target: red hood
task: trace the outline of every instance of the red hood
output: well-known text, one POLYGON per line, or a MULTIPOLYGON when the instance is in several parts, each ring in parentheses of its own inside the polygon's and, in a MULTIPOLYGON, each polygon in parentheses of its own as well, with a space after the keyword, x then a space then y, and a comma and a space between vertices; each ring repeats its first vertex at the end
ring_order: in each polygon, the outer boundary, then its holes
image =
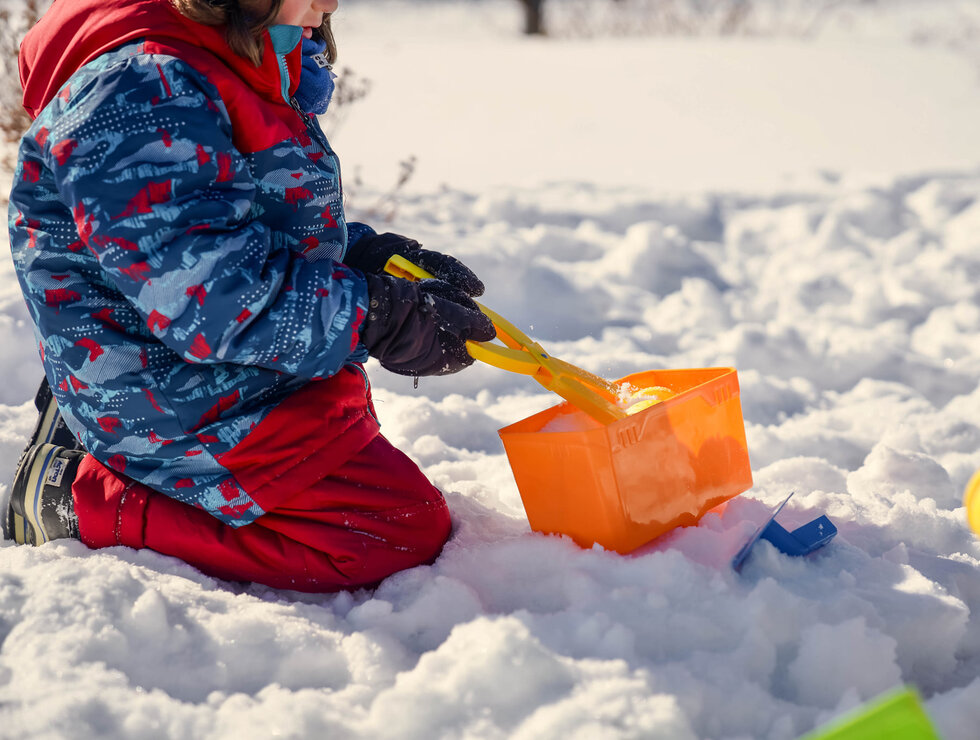
MULTIPOLYGON (((171 40, 198 46, 217 56, 237 73, 257 93, 272 100, 281 100, 279 67, 267 33, 262 65, 257 67, 231 50, 220 27, 209 27, 192 21, 179 14, 167 0, 57 0, 22 42, 19 59, 24 108, 35 118, 62 86, 81 66, 127 41, 142 37, 158 41, 171 40)), ((287 57, 287 66, 291 77, 290 92, 296 90, 301 62, 301 51, 298 45, 287 57)))

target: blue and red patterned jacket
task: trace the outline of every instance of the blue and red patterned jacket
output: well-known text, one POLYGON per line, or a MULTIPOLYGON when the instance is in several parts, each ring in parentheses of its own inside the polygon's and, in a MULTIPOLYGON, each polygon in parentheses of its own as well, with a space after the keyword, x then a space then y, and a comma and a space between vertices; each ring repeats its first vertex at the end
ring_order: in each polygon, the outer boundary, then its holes
MULTIPOLYGON (((266 34, 263 63, 258 67, 231 52, 220 30, 181 17, 166 0, 57 0, 22 45, 21 68, 25 107, 36 119, 23 140, 10 200, 9 223, 14 263, 36 330, 42 362, 66 421, 90 453, 108 466, 178 500, 193 504, 234 525, 247 524, 265 512, 259 502, 235 480, 221 460, 295 390, 366 359, 357 334, 367 306, 363 276, 341 264, 348 243, 338 161, 315 121, 289 102, 301 72, 300 28, 277 25, 266 34)), ((316 454, 316 441, 293 453, 300 459, 316 454)))

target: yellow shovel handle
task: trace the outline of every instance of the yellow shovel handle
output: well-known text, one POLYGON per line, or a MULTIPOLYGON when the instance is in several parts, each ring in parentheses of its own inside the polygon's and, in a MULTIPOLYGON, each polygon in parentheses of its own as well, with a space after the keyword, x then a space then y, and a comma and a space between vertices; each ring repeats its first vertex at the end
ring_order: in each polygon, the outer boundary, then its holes
MULTIPOLYGON (((478 302, 474 301, 481 312, 490 318, 495 327, 499 339, 516 353, 509 353, 503 348, 490 342, 467 341, 467 349, 474 358, 503 369, 526 374, 535 374, 538 363, 527 360, 523 348, 531 343, 530 339, 503 317, 478 302), (523 369, 530 362, 531 368, 523 369)), ((433 274, 400 255, 393 255, 386 264, 384 270, 393 276, 414 281, 435 278, 433 274)))
MULTIPOLYGON (((497 332, 497 337, 505 346, 490 342, 466 341, 467 351, 475 359, 502 369, 531 376, 544 387, 560 396, 604 424, 623 418, 628 414, 616 404, 618 388, 615 384, 589 372, 551 356, 538 344, 503 317, 476 301, 479 310, 490 318, 497 332)), ((399 255, 393 255, 385 265, 385 271, 394 276, 412 280, 434 278, 432 274, 399 255)))
POLYGON ((424 279, 430 279, 435 277, 434 275, 400 255, 394 254, 386 263, 384 267, 384 271, 392 276, 413 281, 424 279))

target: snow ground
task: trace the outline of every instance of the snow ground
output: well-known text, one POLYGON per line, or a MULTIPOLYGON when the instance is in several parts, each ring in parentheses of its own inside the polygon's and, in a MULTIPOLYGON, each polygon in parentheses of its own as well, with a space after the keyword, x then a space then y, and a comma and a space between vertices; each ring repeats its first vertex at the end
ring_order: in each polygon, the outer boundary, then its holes
MULTIPOLYGON (((388 177, 404 154, 419 155, 418 179, 399 197, 392 228, 464 258, 489 285, 485 301, 569 361, 612 378, 649 368, 737 367, 755 486, 695 527, 678 530, 626 557, 531 533, 496 430, 556 402, 527 379, 480 365, 454 377, 411 382, 371 368, 384 431, 448 494, 456 533, 435 565, 395 575, 373 592, 308 595, 217 581, 153 552, 55 542, 38 549, 0 545, 0 737, 661 738, 792 739, 898 684, 915 684, 946 740, 972 740, 980 723, 980 541, 967 530, 960 495, 980 459, 980 153, 964 134, 978 125, 976 68, 968 55, 945 47, 908 45, 904 16, 882 16, 901 30, 881 37, 840 33, 816 40, 555 41, 554 45, 507 39, 512 19, 475 6, 365 5, 349 8, 349 62, 368 76, 414 65, 427 74, 425 93, 382 84, 342 122, 335 140, 349 168, 362 165, 368 185, 351 184, 350 215, 369 218, 388 177), (604 116, 564 98, 538 105, 536 122, 552 136, 529 145, 514 111, 547 79, 586 49, 601 50, 596 78, 609 88, 604 116), (779 519, 789 529, 825 512, 841 530, 830 546, 805 559, 788 558, 760 542, 739 575, 727 565, 738 547, 791 489, 797 492, 779 519), (716 137, 690 104, 694 97, 610 71, 639 64, 696 81, 697 98, 745 121, 716 137), (484 122, 475 100, 497 76, 506 78, 512 111, 484 122), (643 136, 639 125, 603 126, 632 115, 659 121, 671 106, 680 112, 666 143, 643 136), (887 78, 860 63, 871 51, 902 77, 881 100, 862 99, 861 86, 887 78), (774 94, 775 70, 820 71, 830 92, 798 93, 788 76, 774 94), (485 149, 491 132, 500 149, 477 151, 424 116, 453 114, 485 149), (771 136, 759 136, 749 121, 778 103, 786 108, 771 136), (725 50, 724 59, 758 71, 727 75, 695 69, 725 50), (809 99, 828 126, 795 125, 789 116, 809 99), (896 97, 916 113, 912 122, 888 116, 896 97), (545 151, 552 147, 578 154, 578 169, 545 151), (394 36, 400 30, 398 46, 371 46, 376 34, 394 36), (758 164, 739 186, 749 150, 758 164)), ((0 263, 0 481, 8 481, 34 419, 30 402, 39 374, 32 337, 8 259, 0 263)), ((944 20, 937 2, 927 17, 930 29, 944 20)))

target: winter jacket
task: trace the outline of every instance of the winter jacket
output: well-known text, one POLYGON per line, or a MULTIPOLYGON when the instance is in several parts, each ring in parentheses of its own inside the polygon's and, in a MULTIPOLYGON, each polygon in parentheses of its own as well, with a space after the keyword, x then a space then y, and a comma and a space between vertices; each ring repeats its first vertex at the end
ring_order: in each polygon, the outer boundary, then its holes
MULTIPOLYGON (((260 67, 232 53, 220 29, 196 24, 177 13, 167 0, 58 0, 22 43, 21 66, 25 108, 37 118, 23 139, 10 200, 9 223, 14 264, 33 320, 43 365, 66 421, 92 455, 111 468, 173 498, 200 507, 231 525, 247 524, 266 511, 221 462, 283 399, 312 381, 322 381, 366 358, 357 336, 367 306, 364 277, 341 264, 348 243, 338 162, 314 119, 289 102, 301 69, 301 28, 277 25, 268 31, 260 67)), ((324 440, 291 438, 287 462, 313 459, 324 440)))

